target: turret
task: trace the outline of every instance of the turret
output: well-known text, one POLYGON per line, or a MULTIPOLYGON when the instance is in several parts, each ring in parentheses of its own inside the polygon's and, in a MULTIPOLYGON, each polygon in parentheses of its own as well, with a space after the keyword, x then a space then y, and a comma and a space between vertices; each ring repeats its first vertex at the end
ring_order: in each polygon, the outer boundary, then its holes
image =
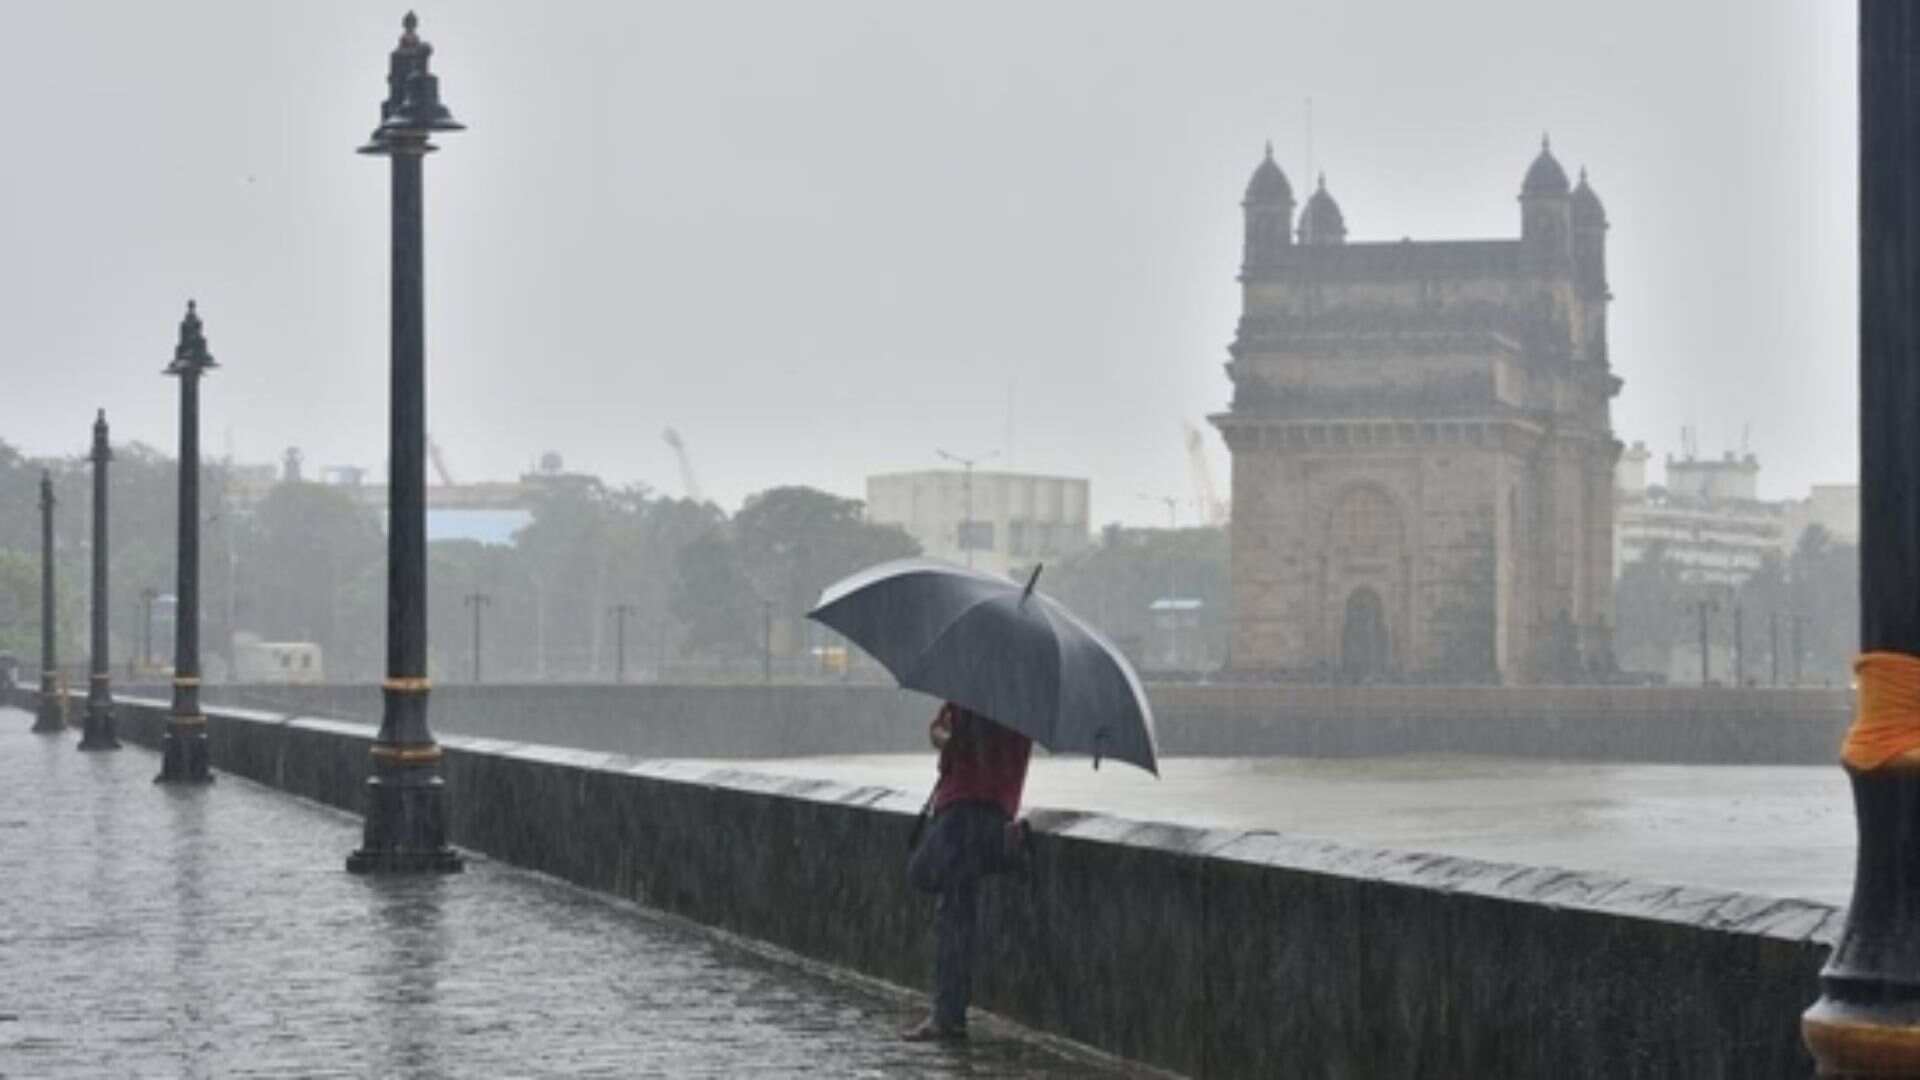
POLYGON ((1605 235, 1608 225, 1603 205, 1588 181, 1584 167, 1569 200, 1573 259, 1576 279, 1582 295, 1605 300, 1607 293, 1605 266, 1605 235))
POLYGON ((1552 154, 1548 138, 1543 135, 1540 152, 1527 170, 1519 197, 1522 211, 1522 239, 1536 259, 1547 265, 1565 265, 1571 260, 1571 207, 1570 186, 1566 173, 1552 154))
POLYGON ((1264 156, 1250 179, 1242 205, 1245 217, 1245 238, 1242 270, 1252 270, 1272 263, 1291 243, 1290 230, 1295 204, 1290 184, 1274 159, 1270 141, 1264 156))
POLYGON ((1324 173, 1319 176, 1317 189, 1309 198, 1301 214, 1298 235, 1301 244, 1309 246, 1344 244, 1347 233, 1343 215, 1337 203, 1327 190, 1324 173))

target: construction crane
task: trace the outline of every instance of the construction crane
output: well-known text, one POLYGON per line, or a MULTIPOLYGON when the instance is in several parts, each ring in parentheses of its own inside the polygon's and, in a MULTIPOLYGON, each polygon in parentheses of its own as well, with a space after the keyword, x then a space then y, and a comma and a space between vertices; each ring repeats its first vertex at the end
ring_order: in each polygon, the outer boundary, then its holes
POLYGON ((1218 496, 1203 436, 1193 424, 1187 423, 1185 427, 1185 442, 1195 499, 1205 524, 1222 527, 1228 520, 1228 506, 1218 496))
POLYGON ((669 427, 663 431, 663 439, 675 452, 681 473, 685 498, 695 502, 704 501, 684 441, 676 429, 669 427))
POLYGON ((456 486, 455 482, 446 463, 441 447, 429 434, 427 441, 429 454, 434 470, 443 486, 448 487, 456 486))

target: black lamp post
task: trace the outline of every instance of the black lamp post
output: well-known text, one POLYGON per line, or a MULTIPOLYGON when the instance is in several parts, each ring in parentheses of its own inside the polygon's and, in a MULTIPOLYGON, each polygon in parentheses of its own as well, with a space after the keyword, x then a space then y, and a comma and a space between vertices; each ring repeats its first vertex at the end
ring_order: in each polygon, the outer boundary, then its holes
POLYGON ((1920 497, 1909 481, 1920 464, 1920 427, 1912 422, 1920 401, 1920 243, 1920 116, 1920 8, 1897 0, 1862 0, 1859 6, 1860 181, 1859 370, 1861 527, 1859 711, 1842 753, 1856 812, 1858 843, 1852 898, 1843 932, 1820 977, 1822 996, 1804 1015, 1801 1029, 1821 1076, 1920 1077, 1920 746, 1912 739, 1920 725, 1920 695, 1910 687, 1920 668, 1920 497))
POLYGON ((42 645, 41 686, 35 723, 32 730, 38 733, 60 733, 64 728, 63 700, 58 682, 56 640, 57 618, 55 596, 53 513, 56 504, 49 470, 42 472, 40 505, 42 516, 42 564, 41 631, 42 645))
POLYGON ((93 523, 91 639, 90 674, 87 708, 79 750, 109 750, 121 748, 114 731, 113 706, 110 684, 108 618, 110 607, 108 580, 108 464, 112 459, 104 410, 100 410, 93 426, 93 440, 90 458, 93 465, 93 523))
POLYGON ((210 784, 205 716, 200 711, 199 600, 199 379, 207 371, 218 366, 210 354, 195 303, 189 299, 173 360, 163 373, 180 379, 175 651, 171 710, 167 732, 162 737, 162 769, 156 783, 210 784))
POLYGON ((391 53, 387 96, 381 106, 381 122, 359 152, 391 159, 391 385, 387 625, 387 675, 383 685, 383 719, 373 745, 362 847, 346 860, 350 872, 458 871, 463 861, 446 844, 446 795, 440 769, 442 753, 428 726, 426 543, 422 164, 434 132, 462 130, 439 100, 438 79, 428 71, 432 48, 417 36, 417 16, 407 13, 398 45, 391 53))

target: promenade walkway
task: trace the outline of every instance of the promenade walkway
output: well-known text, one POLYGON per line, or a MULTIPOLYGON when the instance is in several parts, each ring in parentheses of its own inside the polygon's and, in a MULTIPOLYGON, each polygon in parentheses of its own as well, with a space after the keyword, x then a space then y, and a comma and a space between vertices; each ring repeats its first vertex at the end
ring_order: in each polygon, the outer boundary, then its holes
POLYGON ((990 1025, 961 1046, 906 1045, 890 1037, 918 1005, 906 996, 734 943, 624 904, 477 857, 462 875, 443 878, 360 879, 341 868, 360 835, 358 819, 222 774, 210 790, 154 786, 158 756, 137 747, 97 755, 75 752, 76 735, 34 736, 26 713, 0 708, 0 1077, 233 1076, 1101 1077, 1126 1075, 1120 1068, 990 1025))

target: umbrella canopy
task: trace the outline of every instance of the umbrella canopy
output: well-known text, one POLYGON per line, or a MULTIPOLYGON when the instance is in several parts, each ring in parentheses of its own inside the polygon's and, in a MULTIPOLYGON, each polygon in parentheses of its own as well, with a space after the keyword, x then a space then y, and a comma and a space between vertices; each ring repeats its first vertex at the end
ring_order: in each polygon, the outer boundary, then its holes
POLYGON ((1077 752, 1129 762, 1157 775, 1156 743, 1150 707, 1133 667, 1104 637, 1059 604, 1026 585, 928 558, 895 560, 860 571, 827 588, 809 617, 837 630, 878 660, 903 686, 952 701, 1023 733, 1053 752, 1077 752))

